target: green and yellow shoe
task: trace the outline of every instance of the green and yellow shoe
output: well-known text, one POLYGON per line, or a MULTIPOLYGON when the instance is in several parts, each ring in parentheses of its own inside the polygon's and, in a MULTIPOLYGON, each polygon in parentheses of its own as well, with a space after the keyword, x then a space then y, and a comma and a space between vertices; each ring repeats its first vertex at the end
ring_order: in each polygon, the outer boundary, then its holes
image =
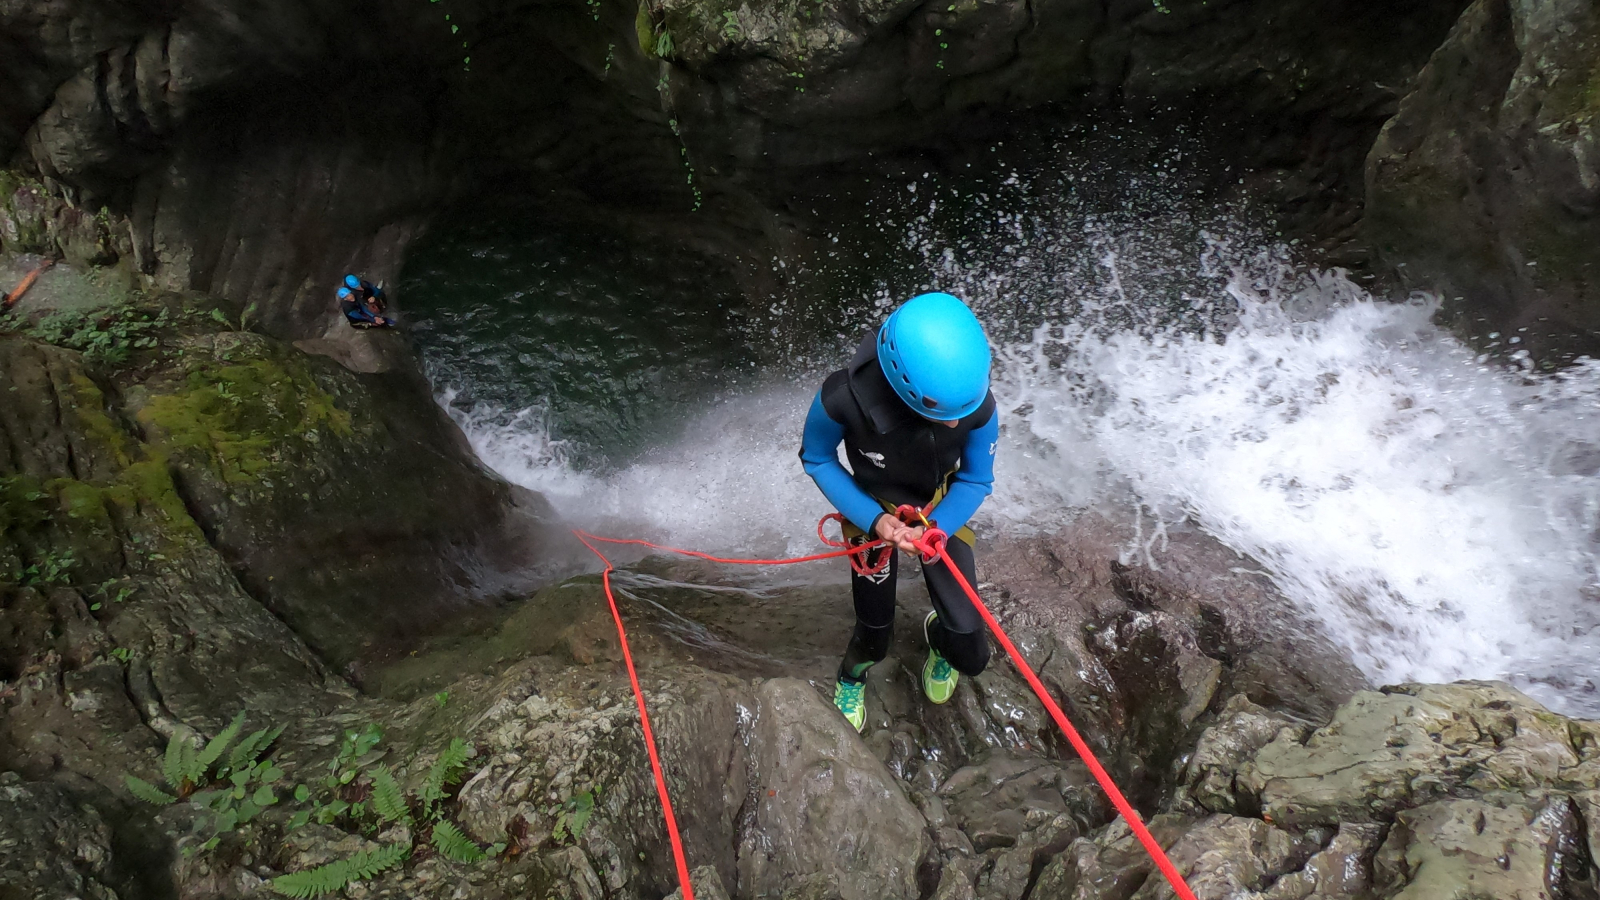
POLYGON ((837 681, 834 699, 834 704, 858 733, 863 730, 865 722, 864 682, 853 682, 842 678, 837 681))
POLYGON ((942 655, 932 648, 929 632, 932 624, 937 618, 936 611, 930 611, 924 622, 924 635, 929 644, 929 655, 923 669, 922 684, 926 698, 936 704, 945 704, 953 696, 960 676, 942 655))

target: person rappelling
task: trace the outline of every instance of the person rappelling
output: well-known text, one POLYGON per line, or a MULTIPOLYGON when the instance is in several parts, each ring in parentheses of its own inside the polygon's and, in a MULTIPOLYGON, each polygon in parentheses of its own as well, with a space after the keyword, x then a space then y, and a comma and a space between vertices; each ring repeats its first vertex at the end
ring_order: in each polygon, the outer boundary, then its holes
POLYGON ((351 327, 362 329, 394 327, 396 323, 393 318, 383 315, 387 310, 387 298, 382 288, 352 274, 347 274, 337 294, 340 309, 351 327))
MULTIPOLYGON (((999 432, 996 403, 988 387, 992 353, 983 328, 966 304, 948 293, 927 293, 911 298, 862 341, 848 366, 827 376, 807 413, 800 455, 804 469, 843 517, 846 539, 855 548, 879 538, 887 543, 869 554, 866 565, 852 566, 852 593, 857 620, 837 675, 835 705, 859 733, 865 725, 864 685, 868 669, 886 657, 892 635, 899 550, 916 555, 925 526, 902 521, 894 512, 903 505, 918 507, 951 537, 946 552, 969 584, 976 584, 971 517, 992 490, 993 463, 999 432), (850 470, 838 459, 841 441, 850 470)), ((924 693, 931 702, 942 705, 952 697, 960 674, 977 676, 989 661, 989 637, 982 618, 943 560, 921 564, 933 607, 922 623, 929 654, 921 672, 924 693)))

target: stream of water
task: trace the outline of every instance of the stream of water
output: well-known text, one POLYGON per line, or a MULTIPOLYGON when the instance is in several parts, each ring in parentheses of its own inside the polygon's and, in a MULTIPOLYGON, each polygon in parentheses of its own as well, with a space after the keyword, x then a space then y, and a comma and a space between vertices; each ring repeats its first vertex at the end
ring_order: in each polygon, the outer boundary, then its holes
POLYGON ((801 419, 821 376, 842 363, 857 337, 912 290, 948 289, 973 303, 997 344, 995 387, 1005 428, 995 493, 978 520, 990 530, 1049 531, 1087 508, 1118 508, 1150 528, 1186 518, 1262 564, 1286 593, 1322 620, 1376 682, 1505 677, 1562 712, 1600 716, 1600 364, 1583 363, 1551 377, 1486 359, 1431 323, 1434 301, 1377 302, 1341 274, 1296 267, 1290 251, 1224 217, 1197 215, 1163 199, 1088 207, 1060 195, 1044 208, 1017 178, 959 205, 930 182, 911 180, 894 214, 843 240, 842 266, 874 269, 853 283, 812 272, 830 291, 795 291, 761 311, 731 314, 731 290, 683 273, 683 260, 643 260, 636 249, 589 234, 554 238, 544 222, 500 219, 447 229, 417 253, 401 287, 432 375, 481 457, 508 479, 544 493, 573 523, 732 552, 797 553, 815 549, 814 522, 829 509, 796 461, 801 419))

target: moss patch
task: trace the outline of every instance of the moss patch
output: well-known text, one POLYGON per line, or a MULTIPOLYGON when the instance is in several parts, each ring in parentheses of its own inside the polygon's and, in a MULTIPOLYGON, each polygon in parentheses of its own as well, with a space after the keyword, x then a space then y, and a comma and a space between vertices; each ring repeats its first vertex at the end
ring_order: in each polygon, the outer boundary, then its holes
POLYGON ((266 357, 233 363, 204 363, 191 370, 179 390, 155 396, 139 414, 140 420, 157 426, 166 432, 175 446, 201 452, 227 483, 249 482, 286 464, 284 441, 317 443, 325 432, 341 437, 352 435, 352 419, 303 367, 288 364, 276 358, 266 357))
POLYGON ((42 570, 61 573, 44 581, 88 587, 104 579, 119 576, 140 562, 128 551, 131 545, 141 546, 151 562, 204 543, 204 534, 188 513, 161 453, 144 453, 105 410, 105 398, 98 386, 81 373, 73 373, 63 387, 64 426, 81 438, 79 464, 87 474, 82 477, 41 478, 20 474, 0 478, 0 581, 27 583, 40 581, 42 570), (71 567, 60 567, 60 560, 72 560, 71 567))

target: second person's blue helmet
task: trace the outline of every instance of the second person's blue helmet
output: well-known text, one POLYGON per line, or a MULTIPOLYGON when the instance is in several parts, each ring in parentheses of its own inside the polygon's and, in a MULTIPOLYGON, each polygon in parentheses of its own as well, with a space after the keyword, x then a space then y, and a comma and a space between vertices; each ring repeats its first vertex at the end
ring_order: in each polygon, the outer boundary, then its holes
POLYGON ((988 394, 992 353, 982 326, 966 304, 948 293, 927 293, 911 298, 891 315, 878 332, 877 347, 879 363, 897 395, 918 414, 930 419, 953 422, 977 410, 988 394))

